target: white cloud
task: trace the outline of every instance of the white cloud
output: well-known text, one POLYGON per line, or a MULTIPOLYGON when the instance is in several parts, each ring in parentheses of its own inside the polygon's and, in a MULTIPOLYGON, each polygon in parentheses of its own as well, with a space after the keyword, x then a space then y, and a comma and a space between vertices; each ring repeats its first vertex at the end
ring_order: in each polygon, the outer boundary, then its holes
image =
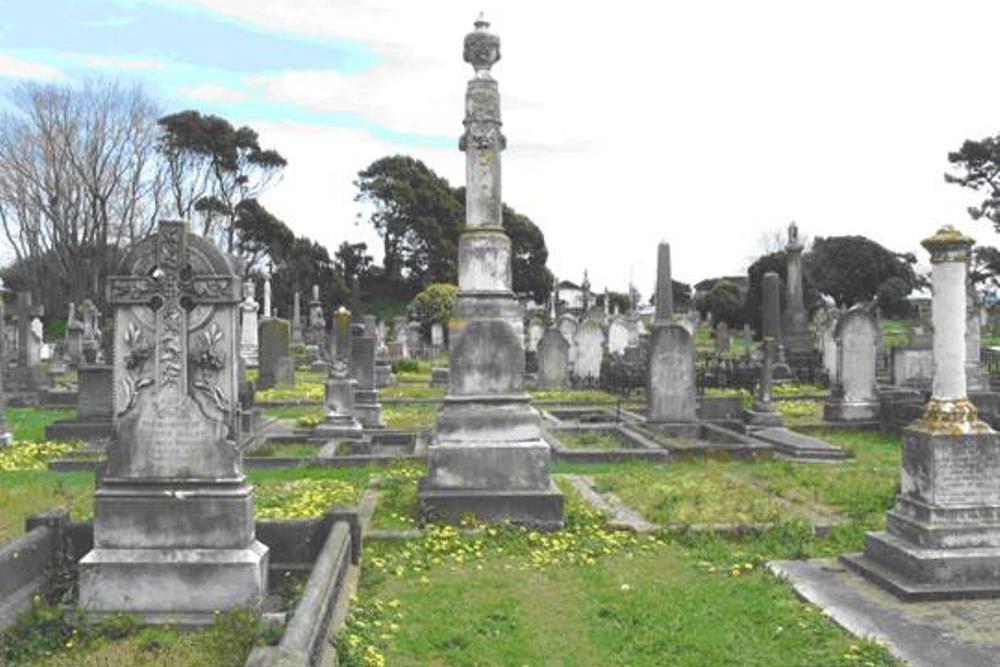
MULTIPOLYGON (((896 250, 923 253, 918 242, 943 223, 956 223, 984 242, 993 243, 989 225, 969 222, 964 209, 975 196, 943 181, 947 154, 964 140, 1000 132, 1000 89, 992 85, 993 44, 970 33, 969 26, 1000 23, 1000 4, 956 1, 944 6, 853 0, 821 5, 785 0, 713 0, 695 3, 599 3, 486 0, 473 7, 462 1, 318 0, 186 0, 262 27, 363 43, 382 55, 377 67, 359 74, 306 70, 261 74, 250 80, 266 97, 321 112, 350 112, 395 131, 459 137, 462 130, 463 90, 471 69, 461 61, 461 41, 481 5, 501 37, 503 59, 496 67, 509 146, 504 159, 504 200, 542 225, 550 250, 550 267, 560 276, 578 280, 587 266, 594 285, 623 289, 631 273, 642 291, 649 292, 655 273, 655 242, 670 240, 676 277, 687 281, 740 271, 758 248, 760 233, 796 221, 806 235, 865 234, 896 250)), ((351 236, 354 173, 382 154, 413 153, 458 185, 464 177, 463 158, 456 149, 427 151, 376 141, 363 132, 282 125, 271 144, 290 154, 289 172, 269 197, 295 213, 287 221, 324 234, 351 236)))
POLYGON ((206 83, 188 87, 179 88, 178 92, 182 95, 189 98, 209 102, 241 102, 247 99, 248 95, 244 92, 236 89, 220 85, 206 83))
POLYGON ((55 80, 62 77, 62 71, 46 64, 22 59, 0 53, 0 77, 48 80, 55 80))
POLYGON ((99 68, 104 68, 128 70, 154 70, 163 69, 166 65, 161 59, 155 58, 144 58, 110 57, 94 55, 86 55, 82 57, 84 62, 89 66, 99 68))

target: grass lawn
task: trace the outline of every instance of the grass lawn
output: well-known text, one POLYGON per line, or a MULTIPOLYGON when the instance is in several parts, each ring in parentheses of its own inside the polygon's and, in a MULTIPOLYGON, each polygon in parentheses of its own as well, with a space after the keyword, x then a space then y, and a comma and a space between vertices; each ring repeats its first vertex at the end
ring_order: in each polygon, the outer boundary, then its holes
POLYGON ((303 442, 299 443, 289 442, 269 443, 256 449, 250 453, 251 456, 260 457, 271 457, 280 458, 284 457, 295 458, 307 458, 316 456, 320 449, 320 445, 303 442))
POLYGON ((89 472, 57 473, 41 470, 16 471, 0 472, 0 545, 23 534, 25 519, 35 514, 54 510, 59 507, 69 510, 73 520, 84 520, 92 516, 92 498, 94 487, 94 475, 89 472))
POLYGON ((881 526, 884 512, 894 500, 899 477, 899 437, 870 432, 820 431, 816 436, 846 449, 853 457, 843 463, 831 465, 803 464, 777 460, 762 462, 699 460, 668 465, 624 465, 592 472, 599 489, 613 491, 627 504, 639 510, 648 520, 662 524, 742 523, 772 522, 793 517, 805 518, 811 515, 855 522, 868 529, 881 526))
POLYGON ((606 430, 581 430, 577 431, 561 430, 555 433, 556 438, 568 448, 601 451, 610 451, 626 448, 627 442, 625 438, 616 431, 606 430))
POLYGON ((904 346, 909 344, 913 323, 905 320, 896 320, 884 319, 879 322, 882 335, 884 347, 889 348, 899 346, 904 346))
POLYGON ((899 665, 881 647, 849 637, 815 609, 799 601, 790 588, 760 567, 765 559, 825 552, 839 543, 823 544, 800 526, 788 525, 753 540, 638 538, 632 534, 604 529, 602 520, 568 494, 568 530, 550 535, 508 527, 490 528, 474 536, 463 536, 452 528, 430 528, 421 539, 398 543, 373 543, 367 547, 361 591, 339 645, 341 665, 443 666, 600 665, 711 667, 719 665, 801 666, 899 665))
POLYGON ((45 439, 44 433, 45 427, 58 420, 69 418, 76 415, 76 408, 7 408, 5 412, 6 420, 15 440, 22 441, 41 441, 45 439))

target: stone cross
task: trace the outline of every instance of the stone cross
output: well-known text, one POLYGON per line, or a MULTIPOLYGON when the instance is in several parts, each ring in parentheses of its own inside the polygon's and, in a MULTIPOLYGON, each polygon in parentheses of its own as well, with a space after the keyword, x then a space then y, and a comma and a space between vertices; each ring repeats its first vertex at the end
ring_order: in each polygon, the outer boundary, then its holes
MULTIPOLYGON (((152 348, 153 375, 148 385, 162 405, 178 405, 188 394, 188 315, 198 305, 233 304, 240 302, 239 284, 233 276, 219 275, 192 275, 188 255, 188 236, 185 223, 177 221, 162 221, 156 240, 155 264, 146 275, 113 276, 108 279, 108 303, 117 306, 146 306, 154 313, 155 333, 152 348)), ((120 413, 126 411, 134 402, 135 394, 120 413)), ((136 387, 134 391, 139 392, 144 387, 136 387)))
POLYGON ((670 259, 670 247, 668 243, 662 242, 658 245, 657 264, 657 276, 655 306, 655 323, 665 323, 671 320, 673 313, 673 304, 672 281, 670 259))

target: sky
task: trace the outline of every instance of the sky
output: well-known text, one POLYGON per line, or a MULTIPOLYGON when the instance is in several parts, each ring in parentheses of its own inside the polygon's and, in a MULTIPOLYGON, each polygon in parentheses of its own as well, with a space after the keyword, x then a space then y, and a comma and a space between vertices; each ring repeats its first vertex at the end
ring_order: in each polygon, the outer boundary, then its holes
POLYGON ((167 112, 193 108, 251 126, 290 162, 280 181, 262 197, 262 203, 295 231, 334 249, 343 241, 366 241, 378 257, 379 240, 366 224, 357 224, 356 173, 381 156, 412 154, 456 186, 464 183, 464 157, 456 147, 462 126, 464 88, 473 71, 462 60, 462 40, 482 10, 501 39, 502 59, 492 70, 499 83, 507 148, 503 157, 503 199, 542 227, 550 253, 549 266, 558 278, 579 282, 586 268, 594 288, 625 291, 631 279, 647 296, 654 282, 657 241, 670 242, 674 278, 692 283, 711 276, 738 274, 763 250, 762 238, 796 221, 804 237, 863 234, 896 251, 915 252, 926 263, 919 241, 944 224, 954 224, 986 245, 999 243, 989 223, 971 221, 966 210, 977 194, 944 182, 948 154, 966 140, 1000 134, 1000 86, 996 85, 993 27, 1000 24, 1000 2, 736 0, 590 2, 487 0, 0 0, 0 89, 25 78, 73 83, 97 76, 142 82, 167 112))

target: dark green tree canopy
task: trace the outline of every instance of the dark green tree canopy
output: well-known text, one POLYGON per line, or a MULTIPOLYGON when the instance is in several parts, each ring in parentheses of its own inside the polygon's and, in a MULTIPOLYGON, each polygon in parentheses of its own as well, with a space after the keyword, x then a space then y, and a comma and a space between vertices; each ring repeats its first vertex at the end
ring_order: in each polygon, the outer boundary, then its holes
POLYGON ((696 299, 695 307, 702 314, 711 313, 715 322, 725 322, 732 327, 743 323, 744 311, 744 295, 738 286, 729 280, 721 279, 714 282, 708 292, 700 293, 696 299))
POLYGON ((918 279, 913 269, 916 259, 914 255, 895 253, 866 237, 856 236, 819 237, 815 239, 809 252, 804 256, 805 272, 816 289, 833 297, 839 306, 846 307, 874 300, 884 282, 891 278, 898 278, 901 282, 896 281, 882 293, 887 297, 905 290, 903 300, 918 283, 918 279))
MULTIPOLYGON (((779 275, 781 288, 779 301, 783 312, 786 305, 787 257, 785 251, 779 251, 760 256, 748 269, 748 290, 745 297, 743 321, 750 324, 758 334, 762 331, 762 280, 765 273, 773 271, 779 275)), ((821 302, 820 293, 814 284, 808 269, 808 263, 804 261, 803 282, 803 295, 806 308, 810 313, 817 308, 821 302)))

